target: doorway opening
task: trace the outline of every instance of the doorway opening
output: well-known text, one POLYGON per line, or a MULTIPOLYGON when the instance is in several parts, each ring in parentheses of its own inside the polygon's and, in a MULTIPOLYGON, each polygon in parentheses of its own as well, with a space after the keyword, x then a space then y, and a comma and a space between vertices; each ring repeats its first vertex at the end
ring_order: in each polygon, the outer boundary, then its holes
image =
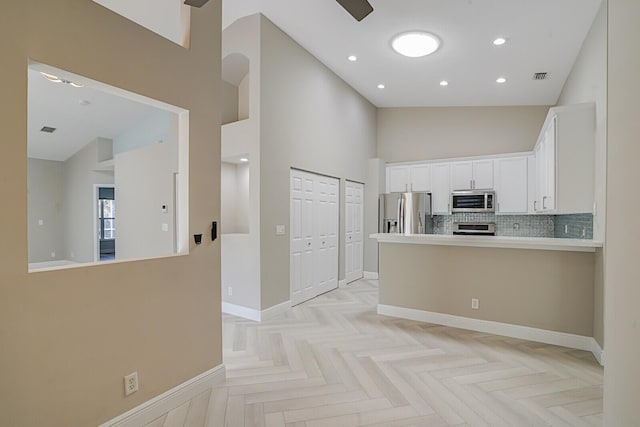
POLYGON ((116 247, 115 243, 116 231, 116 212, 115 189, 113 186, 97 186, 97 252, 96 261, 102 261, 115 260, 116 254, 116 247))

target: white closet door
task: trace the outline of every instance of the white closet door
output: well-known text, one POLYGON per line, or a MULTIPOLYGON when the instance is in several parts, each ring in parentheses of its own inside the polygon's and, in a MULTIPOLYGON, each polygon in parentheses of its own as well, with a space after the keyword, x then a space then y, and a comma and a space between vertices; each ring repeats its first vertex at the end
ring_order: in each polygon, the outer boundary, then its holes
POLYGON ((338 209, 339 183, 337 179, 291 169, 291 199, 290 222, 291 247, 290 260, 291 304, 296 305, 327 291, 337 288, 338 280, 338 227, 339 213, 338 209))
POLYGON ((295 305, 315 296, 314 284, 315 278, 313 274, 314 236, 315 197, 314 193, 315 185, 313 177, 303 172, 291 170, 291 209, 290 213, 291 219, 290 223, 291 246, 290 269, 291 291, 291 304, 295 305))
POLYGON ((347 181, 345 185, 345 194, 346 192, 345 204, 345 279, 347 283, 357 280, 363 277, 363 202, 364 184, 347 181))
POLYGON ((317 189, 316 198, 317 202, 316 213, 316 238, 318 249, 314 264, 316 268, 316 292, 314 296, 328 291, 337 288, 338 282, 338 223, 339 219, 338 202, 338 188, 339 182, 337 179, 316 175, 315 179, 317 189))

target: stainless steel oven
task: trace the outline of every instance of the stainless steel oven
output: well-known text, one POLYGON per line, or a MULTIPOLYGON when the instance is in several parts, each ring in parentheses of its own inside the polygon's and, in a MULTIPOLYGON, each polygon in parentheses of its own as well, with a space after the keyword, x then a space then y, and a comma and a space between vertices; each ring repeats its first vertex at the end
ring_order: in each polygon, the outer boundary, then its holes
POLYGON ((454 222, 453 225, 452 234, 457 235, 476 235, 495 236, 495 223, 462 223, 454 222))
POLYGON ((465 190, 463 191, 454 191, 451 195, 451 213, 464 212, 495 212, 495 191, 477 190, 465 190))

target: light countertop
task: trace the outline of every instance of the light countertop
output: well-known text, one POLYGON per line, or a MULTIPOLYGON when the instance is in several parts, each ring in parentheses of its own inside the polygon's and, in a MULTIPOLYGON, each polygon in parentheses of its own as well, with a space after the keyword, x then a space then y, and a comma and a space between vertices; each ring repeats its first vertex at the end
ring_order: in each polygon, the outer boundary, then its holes
POLYGON ((409 235, 386 233, 370 234, 370 238, 377 239, 379 243, 396 243, 475 247, 505 248, 520 249, 548 250, 582 252, 595 252, 597 248, 602 247, 603 243, 598 241, 582 239, 548 238, 528 237, 486 236, 452 235, 430 234, 421 234, 409 235))

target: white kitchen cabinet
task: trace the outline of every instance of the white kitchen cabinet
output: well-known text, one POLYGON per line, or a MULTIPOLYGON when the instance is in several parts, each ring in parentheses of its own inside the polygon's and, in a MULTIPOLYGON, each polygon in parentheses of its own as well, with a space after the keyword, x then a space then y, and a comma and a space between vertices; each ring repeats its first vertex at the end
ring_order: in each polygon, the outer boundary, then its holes
POLYGON ((497 214, 526 214, 528 211, 528 158, 524 156, 522 157, 500 158, 495 161, 495 175, 497 203, 497 214))
POLYGON ((399 192, 403 192, 408 191, 409 183, 409 166, 388 166, 386 169, 386 193, 399 192))
POLYGON ((434 164, 431 166, 432 184, 432 204, 433 214, 450 214, 450 195, 451 191, 450 182, 450 163, 442 163, 440 164, 434 164))
POLYGON ((388 166, 386 169, 386 193, 396 192, 419 191, 431 191, 431 165, 425 164, 419 164, 415 165, 388 166))
POLYGON ((418 191, 427 192, 431 191, 431 165, 425 164, 421 165, 414 165, 410 166, 409 172, 410 178, 410 191, 418 191))
POLYGON ((536 186, 535 211, 541 213, 567 214, 580 213, 589 213, 593 212, 595 155, 595 104, 580 104, 570 106, 554 107, 550 110, 535 147, 536 175, 535 182, 536 186))
POLYGON ((527 188, 528 196, 528 202, 527 214, 535 214, 536 194, 536 163, 535 154, 531 154, 527 156, 528 172, 527 188))
POLYGON ((482 160, 455 162, 451 164, 451 189, 456 190, 481 189, 493 189, 494 185, 493 178, 494 171, 492 158, 482 160))

